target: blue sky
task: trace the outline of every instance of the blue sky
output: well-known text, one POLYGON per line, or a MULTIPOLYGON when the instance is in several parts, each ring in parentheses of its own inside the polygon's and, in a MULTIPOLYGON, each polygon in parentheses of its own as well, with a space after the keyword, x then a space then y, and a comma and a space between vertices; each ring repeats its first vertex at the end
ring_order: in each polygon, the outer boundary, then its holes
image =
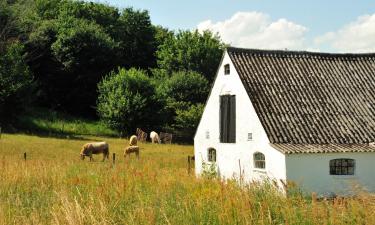
POLYGON ((370 51, 375 51, 375 17, 375 1, 365 0, 352 1, 346 0, 314 0, 310 1, 284 0, 199 0, 182 1, 162 0, 98 0, 121 8, 130 6, 139 9, 145 9, 149 11, 153 23, 176 30, 181 29, 209 29, 220 34, 226 42, 242 47, 293 49, 300 50, 363 52, 370 51), (352 42, 360 42, 356 44, 352 42))

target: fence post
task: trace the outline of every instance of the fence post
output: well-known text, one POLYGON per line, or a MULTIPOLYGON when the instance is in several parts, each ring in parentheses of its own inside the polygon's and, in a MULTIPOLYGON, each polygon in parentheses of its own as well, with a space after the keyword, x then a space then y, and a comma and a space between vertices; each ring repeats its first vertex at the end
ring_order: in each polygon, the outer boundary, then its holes
POLYGON ((25 151, 24 153, 24 158, 25 162, 27 158, 27 153, 25 151))
POLYGON ((112 156, 113 160, 113 164, 115 164, 116 155, 117 154, 113 153, 113 158, 112 156))
POLYGON ((188 157, 188 172, 189 176, 191 172, 191 159, 189 155, 188 157))

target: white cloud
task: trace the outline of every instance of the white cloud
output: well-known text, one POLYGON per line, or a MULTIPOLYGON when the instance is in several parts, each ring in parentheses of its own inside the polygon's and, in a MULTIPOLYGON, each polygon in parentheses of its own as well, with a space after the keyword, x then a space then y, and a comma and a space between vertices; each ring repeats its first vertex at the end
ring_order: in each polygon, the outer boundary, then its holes
POLYGON ((335 51, 344 52, 375 52, 375 14, 371 15, 367 15, 361 16, 355 21, 346 25, 340 29, 336 31, 327 33, 314 39, 314 44, 319 45, 326 44, 332 47, 335 51))
POLYGON ((233 46, 249 48, 276 49, 306 49, 305 42, 305 35, 308 30, 306 27, 287 20, 283 18, 273 22, 268 15, 260 12, 238 12, 229 19, 224 21, 214 22, 210 20, 204 21, 198 24, 198 31, 209 30, 215 33, 218 33, 224 42, 231 44, 233 46))

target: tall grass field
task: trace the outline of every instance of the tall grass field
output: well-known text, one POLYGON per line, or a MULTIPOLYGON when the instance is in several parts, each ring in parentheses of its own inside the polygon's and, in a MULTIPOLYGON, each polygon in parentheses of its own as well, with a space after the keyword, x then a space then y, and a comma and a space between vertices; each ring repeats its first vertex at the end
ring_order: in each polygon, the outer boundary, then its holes
POLYGON ((368 194, 359 195, 354 198, 315 201, 298 193, 285 196, 269 187, 254 184, 242 187, 235 182, 204 178, 196 178, 193 174, 189 175, 187 171, 187 156, 193 154, 193 146, 171 145, 163 145, 140 143, 141 152, 139 161, 134 155, 127 159, 123 159, 123 149, 128 143, 127 139, 91 137, 84 139, 67 139, 47 138, 35 136, 2 134, 0 141, 0 224, 153 224, 332 224, 375 224, 375 199, 368 194), (105 140, 110 144, 111 159, 101 163, 102 155, 95 155, 93 162, 79 160, 79 152, 82 144, 95 140, 105 140), (112 163, 112 153, 116 153, 116 163, 112 163), (28 154, 25 162, 24 152, 28 154))

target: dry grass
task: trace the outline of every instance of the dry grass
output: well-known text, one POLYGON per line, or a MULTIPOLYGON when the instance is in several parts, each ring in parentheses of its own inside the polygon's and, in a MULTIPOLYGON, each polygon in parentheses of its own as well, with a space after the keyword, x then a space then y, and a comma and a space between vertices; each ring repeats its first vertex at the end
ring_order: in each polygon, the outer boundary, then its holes
POLYGON ((141 158, 137 161, 134 155, 125 161, 122 156, 123 146, 129 141, 122 139, 105 139, 110 145, 111 156, 114 151, 118 157, 115 167, 110 161, 100 162, 101 156, 94 156, 96 162, 79 161, 80 146, 88 140, 69 140, 20 135, 3 135, 0 141, 0 224, 7 224, 195 224, 366 224, 375 224, 375 199, 369 195, 358 196, 354 199, 336 199, 332 201, 314 201, 297 194, 285 198, 271 188, 254 185, 240 189, 235 182, 230 181, 225 183, 217 180, 198 179, 187 174, 186 161, 188 154, 193 154, 193 146, 141 144, 141 158), (28 152, 28 161, 23 161, 23 152, 28 152))

